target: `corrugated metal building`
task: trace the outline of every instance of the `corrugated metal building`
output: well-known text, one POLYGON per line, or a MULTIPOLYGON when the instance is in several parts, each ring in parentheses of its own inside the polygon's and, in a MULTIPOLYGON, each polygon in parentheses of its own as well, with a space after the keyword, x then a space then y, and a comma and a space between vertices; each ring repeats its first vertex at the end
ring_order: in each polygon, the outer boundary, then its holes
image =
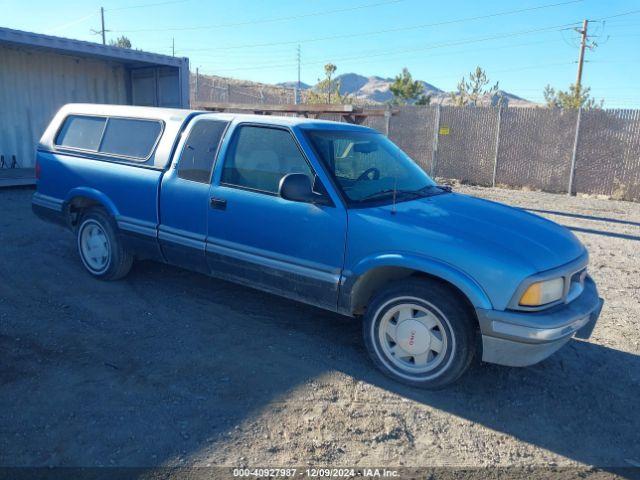
POLYGON ((188 59, 161 55, 137 50, 114 47, 88 42, 0 28, 0 155, 4 156, 5 164, 10 166, 14 155, 18 167, 32 167, 34 162, 34 146, 54 114, 64 103, 77 102, 123 104, 189 108, 189 70, 188 59))

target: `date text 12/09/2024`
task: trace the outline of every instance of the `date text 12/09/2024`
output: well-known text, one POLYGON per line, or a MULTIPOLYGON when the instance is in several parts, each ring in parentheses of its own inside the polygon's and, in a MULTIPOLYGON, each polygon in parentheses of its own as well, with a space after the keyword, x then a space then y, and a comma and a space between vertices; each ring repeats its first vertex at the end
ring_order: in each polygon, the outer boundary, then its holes
POLYGON ((232 472, 233 477, 238 478, 299 478, 383 478, 395 478, 400 476, 400 472, 396 469, 376 468, 307 468, 234 468, 232 472))

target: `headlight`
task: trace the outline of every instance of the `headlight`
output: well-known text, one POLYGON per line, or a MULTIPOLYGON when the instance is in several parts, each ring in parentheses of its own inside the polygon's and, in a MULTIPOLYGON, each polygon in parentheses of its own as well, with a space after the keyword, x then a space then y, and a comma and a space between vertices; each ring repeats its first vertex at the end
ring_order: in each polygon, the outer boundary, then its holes
POLYGON ((519 304, 522 306, 535 307, 555 302, 556 301, 562 299, 564 290, 564 278, 557 278, 549 280, 534 283, 529 286, 520 299, 519 304))

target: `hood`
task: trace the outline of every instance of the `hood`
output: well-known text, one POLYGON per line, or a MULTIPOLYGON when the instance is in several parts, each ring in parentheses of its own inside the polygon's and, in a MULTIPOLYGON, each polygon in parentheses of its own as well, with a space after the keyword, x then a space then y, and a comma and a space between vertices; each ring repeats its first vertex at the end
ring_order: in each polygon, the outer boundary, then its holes
MULTIPOLYGON (((516 259, 537 271, 545 271, 565 264, 575 259, 585 252, 585 248, 573 233, 566 228, 546 219, 517 208, 490 201, 455 193, 449 193, 412 201, 396 203, 394 220, 432 233, 445 235, 458 242, 464 242, 479 253, 484 250, 516 259)), ((391 210, 393 206, 384 206, 384 210, 391 210)))

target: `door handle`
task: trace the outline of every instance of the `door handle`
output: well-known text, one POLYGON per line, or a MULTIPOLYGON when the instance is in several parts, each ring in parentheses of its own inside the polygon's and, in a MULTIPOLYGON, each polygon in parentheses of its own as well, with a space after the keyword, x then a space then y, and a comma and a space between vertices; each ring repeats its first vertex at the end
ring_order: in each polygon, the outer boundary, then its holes
POLYGON ((226 210, 227 201, 224 199, 214 197, 210 197, 210 204, 211 208, 222 210, 226 210))

